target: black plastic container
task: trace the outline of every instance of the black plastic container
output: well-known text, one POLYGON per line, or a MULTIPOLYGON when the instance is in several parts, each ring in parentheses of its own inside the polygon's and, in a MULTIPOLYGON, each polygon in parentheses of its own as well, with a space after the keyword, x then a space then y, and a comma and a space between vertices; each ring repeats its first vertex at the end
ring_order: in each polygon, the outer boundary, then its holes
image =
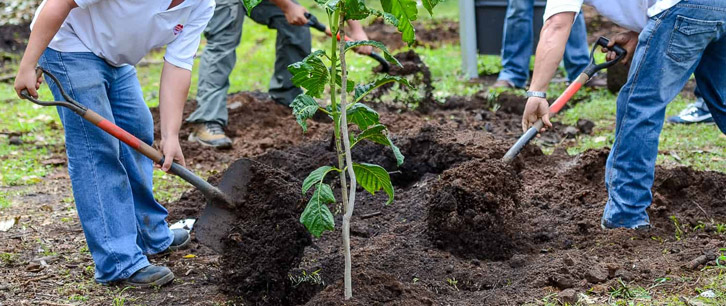
MULTIPOLYGON (((477 47, 479 54, 483 54, 500 55, 502 46, 503 30, 504 21, 506 16, 507 4, 507 0, 479 0, 475 2, 477 47)), ((532 50, 534 54, 539 38, 539 34, 543 24, 543 18, 546 1, 534 1, 533 31, 534 37, 532 50)), ((528 2, 533 0, 524 0, 528 2)))

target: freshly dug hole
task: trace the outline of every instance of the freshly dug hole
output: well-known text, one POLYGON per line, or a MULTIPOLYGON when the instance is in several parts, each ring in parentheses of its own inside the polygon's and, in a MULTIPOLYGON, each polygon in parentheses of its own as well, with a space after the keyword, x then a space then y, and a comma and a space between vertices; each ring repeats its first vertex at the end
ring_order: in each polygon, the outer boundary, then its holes
POLYGON ((522 186, 519 176, 513 168, 497 159, 480 159, 463 163, 457 167, 443 172, 440 179, 432 186, 428 197, 429 205, 427 221, 430 234, 435 245, 456 255, 464 257, 472 257, 481 259, 500 260, 508 259, 512 253, 512 234, 510 225, 520 200, 518 195, 522 186))
POLYGON ((249 173, 244 173, 250 178, 240 178, 237 182, 250 182, 244 186, 236 186, 241 190, 245 188, 249 191, 237 200, 238 208, 234 211, 236 219, 227 238, 223 240, 225 250, 221 260, 222 277, 223 283, 221 287, 223 291, 242 298, 250 304, 291 305, 303 303, 316 293, 316 288, 307 286, 294 288, 288 276, 290 270, 298 266, 305 247, 311 244, 311 237, 298 219, 304 207, 304 198, 300 192, 301 182, 287 173, 254 161, 246 160, 251 163, 249 173))

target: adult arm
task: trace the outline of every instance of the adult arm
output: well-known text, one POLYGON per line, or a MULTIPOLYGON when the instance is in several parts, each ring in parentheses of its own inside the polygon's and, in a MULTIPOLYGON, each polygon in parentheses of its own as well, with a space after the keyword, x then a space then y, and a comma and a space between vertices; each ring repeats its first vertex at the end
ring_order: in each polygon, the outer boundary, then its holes
MULTIPOLYGON (((529 90, 545 92, 557 69, 563 57, 566 44, 570 34, 576 13, 572 12, 563 12, 554 15, 547 19, 544 24, 540 34, 540 38, 535 57, 535 68, 529 90)), ((550 128, 552 125, 549 120, 549 105, 546 99, 535 97, 530 97, 527 102, 522 119, 522 128, 524 132, 535 123, 538 119, 542 119, 546 127, 550 128)))
POLYGON ((165 161, 161 170, 168 171, 171 166, 172 161, 176 161, 182 165, 186 164, 179 143, 179 132, 182 122, 183 110, 185 102, 187 98, 191 80, 191 71, 174 65, 165 60, 161 76, 159 95, 160 99, 160 114, 161 150, 165 157, 165 161))
POLYGON ((42 78, 38 78, 35 73, 35 68, 40 57, 60 28, 72 9, 78 7, 75 1, 71 0, 48 0, 45 5, 40 11, 33 26, 28 43, 19 67, 14 84, 14 88, 19 97, 22 90, 27 90, 30 95, 37 98, 38 97, 37 90, 42 82, 42 78))

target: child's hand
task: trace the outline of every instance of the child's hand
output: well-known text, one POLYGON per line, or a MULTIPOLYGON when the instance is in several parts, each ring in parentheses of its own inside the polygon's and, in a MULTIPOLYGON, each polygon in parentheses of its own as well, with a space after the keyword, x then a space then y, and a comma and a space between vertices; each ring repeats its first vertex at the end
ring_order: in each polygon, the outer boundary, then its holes
POLYGON ((171 137, 167 139, 163 138, 160 143, 162 153, 164 156, 164 163, 161 168, 163 171, 168 172, 172 164, 172 161, 176 161, 178 163, 182 166, 186 167, 185 160, 179 142, 178 136, 176 137, 171 137))
POLYGON ((42 75, 40 78, 36 73, 34 67, 20 67, 16 76, 14 84, 14 88, 19 98, 25 99, 21 94, 22 90, 27 90, 31 97, 38 98, 37 91, 42 83, 42 75))

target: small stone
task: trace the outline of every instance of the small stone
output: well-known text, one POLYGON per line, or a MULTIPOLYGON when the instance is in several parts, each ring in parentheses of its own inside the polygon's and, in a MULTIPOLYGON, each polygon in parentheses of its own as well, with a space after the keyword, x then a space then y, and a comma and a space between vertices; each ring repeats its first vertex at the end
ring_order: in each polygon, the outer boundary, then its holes
POLYGON ((483 121, 484 119, 481 113, 479 113, 475 115, 474 118, 477 121, 483 121))
POLYGON ((580 131, 576 128, 571 126, 569 126, 565 128, 563 133, 566 139, 567 138, 571 138, 569 139, 575 138, 579 132, 580 131))
POLYGON ((237 109, 238 108, 242 106, 242 103, 238 101, 228 105, 227 108, 231 110, 237 109))
POLYGON ((22 145, 23 143, 22 139, 18 136, 14 135, 9 137, 9 144, 12 145, 22 145))
POLYGON ((623 269, 620 269, 616 271, 614 276, 615 278, 619 278, 626 282, 634 280, 632 279, 634 278, 632 273, 628 271, 623 269))
POLYGON ((596 124, 592 121, 585 119, 579 119, 576 125, 579 131, 583 134, 591 134, 595 125, 596 124))
POLYGON ((608 277, 608 273, 599 267, 592 267, 587 273, 585 277, 588 281, 594 284, 602 283, 603 282, 607 281, 608 277))
POLYGON ((561 291, 558 295, 558 297, 561 303, 571 304, 576 304, 578 299, 577 292, 573 289, 568 289, 561 291))
POLYGON ((555 276, 551 276, 549 280, 549 283, 555 287, 561 290, 568 289, 574 287, 575 283, 575 281, 569 277, 557 275, 555 276))

